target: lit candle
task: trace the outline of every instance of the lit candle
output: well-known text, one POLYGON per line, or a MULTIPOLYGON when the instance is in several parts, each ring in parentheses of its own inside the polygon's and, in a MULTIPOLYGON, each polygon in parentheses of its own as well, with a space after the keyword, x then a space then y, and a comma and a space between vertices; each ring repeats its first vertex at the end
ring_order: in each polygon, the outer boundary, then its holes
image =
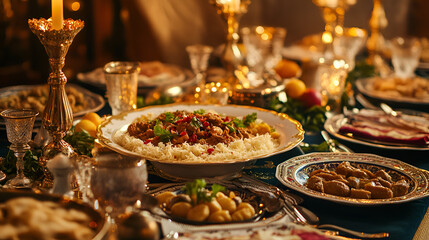
POLYGON ((229 8, 230 12, 239 12, 240 8, 241 0, 231 0, 227 3, 229 8))
POLYGON ((52 6, 51 4, 52 10, 52 25, 53 29, 58 30, 62 29, 63 27, 63 0, 52 0, 52 6))
POLYGON ((339 0, 326 0, 325 4, 327 5, 324 5, 330 8, 334 8, 338 7, 339 3, 339 0))

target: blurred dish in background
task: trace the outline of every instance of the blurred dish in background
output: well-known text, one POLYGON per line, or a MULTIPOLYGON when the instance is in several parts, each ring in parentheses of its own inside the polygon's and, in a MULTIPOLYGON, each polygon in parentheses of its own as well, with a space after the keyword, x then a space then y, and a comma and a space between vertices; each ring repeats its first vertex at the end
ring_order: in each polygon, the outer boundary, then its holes
MULTIPOLYGON (((138 79, 138 87, 151 88, 167 85, 181 83, 187 81, 192 78, 192 72, 175 65, 169 64, 165 64, 158 61, 153 61, 149 62, 141 62, 140 65, 141 70, 138 79)), ((105 88, 105 80, 103 70, 102 68, 96 68, 95 70, 85 73, 81 73, 77 74, 77 79, 82 82, 101 88, 105 88)))
POLYGON ((0 209, 4 212, 9 214, 2 216, 2 239, 17 239, 26 235, 30 239, 54 239, 58 238, 65 239, 85 239, 100 240, 105 238, 110 226, 105 217, 99 212, 88 205, 78 201, 56 195, 45 193, 25 191, 3 190, 0 193, 0 209))
POLYGON ((372 78, 357 79, 356 86, 359 92, 367 96, 384 101, 394 102, 401 103, 410 103, 416 105, 429 105, 429 80, 424 78, 418 77, 414 77, 403 79, 396 77, 389 77, 385 78, 376 77, 372 78))
MULTIPOLYGON (((17 85, 19 86, 6 87, 0 89, 0 111, 9 108, 29 108, 34 109, 42 113, 43 111, 49 95, 49 85, 17 85)), ((103 97, 77 85, 71 84, 67 84, 65 87, 67 94, 73 113, 74 118, 80 117, 89 112, 96 112, 104 106, 105 102, 103 97)), ((41 114, 36 118, 35 127, 42 125, 41 124, 42 114, 41 114)), ((4 126, 4 121, 0 119, 0 126, 4 126)))
POLYGON ((327 119, 324 126, 327 132, 336 138, 350 142, 380 148, 396 150, 414 150, 425 151, 429 150, 428 114, 412 111, 400 112, 400 118, 385 114, 382 110, 374 110, 364 109, 356 113, 352 113, 345 115, 339 114, 327 119))
POLYGON ((323 50, 324 48, 322 40, 322 33, 315 34, 309 35, 287 47, 283 48, 282 53, 283 57, 293 60, 304 61, 310 61, 317 60, 323 56, 323 50))
POLYGON ((422 37, 421 42, 422 49, 420 57, 420 62, 418 66, 418 69, 424 69, 429 70, 429 39, 427 38, 423 38, 422 37))

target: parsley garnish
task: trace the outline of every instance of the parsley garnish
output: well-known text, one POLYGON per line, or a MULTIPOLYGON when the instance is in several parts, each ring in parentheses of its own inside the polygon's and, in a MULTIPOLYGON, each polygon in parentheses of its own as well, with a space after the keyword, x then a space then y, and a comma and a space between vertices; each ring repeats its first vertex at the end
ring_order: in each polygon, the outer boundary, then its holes
POLYGON ((157 118, 156 125, 154 127, 154 134, 155 136, 159 136, 161 141, 165 143, 170 141, 172 137, 172 133, 169 131, 163 128, 161 123, 157 118))
POLYGON ((203 109, 199 109, 201 110, 196 110, 192 113, 197 114, 204 115, 205 114, 205 110, 203 109))
MULTIPOLYGON (((226 126, 229 130, 230 132, 234 132, 236 131, 235 127, 234 129, 233 122, 224 122, 222 124, 226 125, 226 126)), ((239 126, 236 125, 235 123, 234 126, 235 124, 238 128, 239 126)), ((236 119, 232 120, 234 121, 236 119)), ((241 121, 240 119, 239 121, 241 121)))
POLYGON ((247 127, 252 123, 256 121, 257 117, 257 113, 256 112, 245 116, 245 118, 243 120, 243 124, 247 127))
POLYGON ((196 200, 195 204, 201 203, 204 202, 209 202, 215 197, 218 192, 222 192, 227 191, 225 187, 218 184, 213 184, 211 187, 211 191, 210 195, 209 192, 205 187, 207 182, 203 179, 197 179, 193 181, 195 182, 189 182, 184 186, 182 190, 188 195, 192 198, 192 196, 196 196, 196 200))
POLYGON ((174 114, 170 112, 166 112, 165 115, 165 121, 170 123, 174 123, 177 119, 177 118, 174 114))
POLYGON ((200 128, 204 126, 203 125, 196 117, 192 117, 191 120, 190 125, 196 128, 200 128))

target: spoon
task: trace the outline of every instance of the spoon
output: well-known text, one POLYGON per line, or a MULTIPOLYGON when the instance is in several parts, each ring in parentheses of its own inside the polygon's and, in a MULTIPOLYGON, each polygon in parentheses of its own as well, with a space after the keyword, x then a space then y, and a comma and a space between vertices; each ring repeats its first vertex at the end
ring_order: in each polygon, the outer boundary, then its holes
POLYGON ((338 148, 332 138, 329 135, 327 131, 323 130, 322 129, 321 134, 323 138, 329 145, 329 150, 332 152, 346 152, 353 153, 353 150, 352 150, 344 145, 339 143, 337 143, 338 148))
POLYGON ((389 233, 368 233, 360 232, 348 229, 338 226, 330 224, 325 224, 319 225, 320 220, 319 217, 310 210, 302 206, 298 205, 294 206, 294 207, 300 214, 303 218, 299 217, 298 221, 304 224, 306 224, 310 225, 319 229, 332 229, 340 231, 357 237, 364 238, 387 238, 389 235, 389 233), (305 219, 304 223, 302 220, 305 219))
POLYGON ((390 115, 394 117, 399 117, 400 114, 394 110, 388 105, 384 103, 382 103, 381 102, 380 107, 387 115, 390 115))

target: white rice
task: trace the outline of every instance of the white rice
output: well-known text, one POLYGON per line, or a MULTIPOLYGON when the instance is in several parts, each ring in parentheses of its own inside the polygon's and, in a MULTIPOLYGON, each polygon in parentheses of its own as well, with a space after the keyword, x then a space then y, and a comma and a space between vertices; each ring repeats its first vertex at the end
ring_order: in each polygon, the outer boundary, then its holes
POLYGON ((280 144, 268 134, 260 135, 250 138, 239 140, 235 140, 227 145, 222 143, 220 143, 214 146, 198 144, 191 145, 187 143, 174 147, 169 143, 165 144, 161 142, 158 146, 155 146, 151 143, 146 144, 141 140, 131 136, 125 131, 118 131, 113 137, 113 141, 128 150, 139 154, 146 157, 150 160, 156 160, 162 162, 202 163, 230 162, 243 161, 254 157, 268 154, 274 151, 280 144), (215 150, 209 154, 208 151, 211 148, 215 150))

